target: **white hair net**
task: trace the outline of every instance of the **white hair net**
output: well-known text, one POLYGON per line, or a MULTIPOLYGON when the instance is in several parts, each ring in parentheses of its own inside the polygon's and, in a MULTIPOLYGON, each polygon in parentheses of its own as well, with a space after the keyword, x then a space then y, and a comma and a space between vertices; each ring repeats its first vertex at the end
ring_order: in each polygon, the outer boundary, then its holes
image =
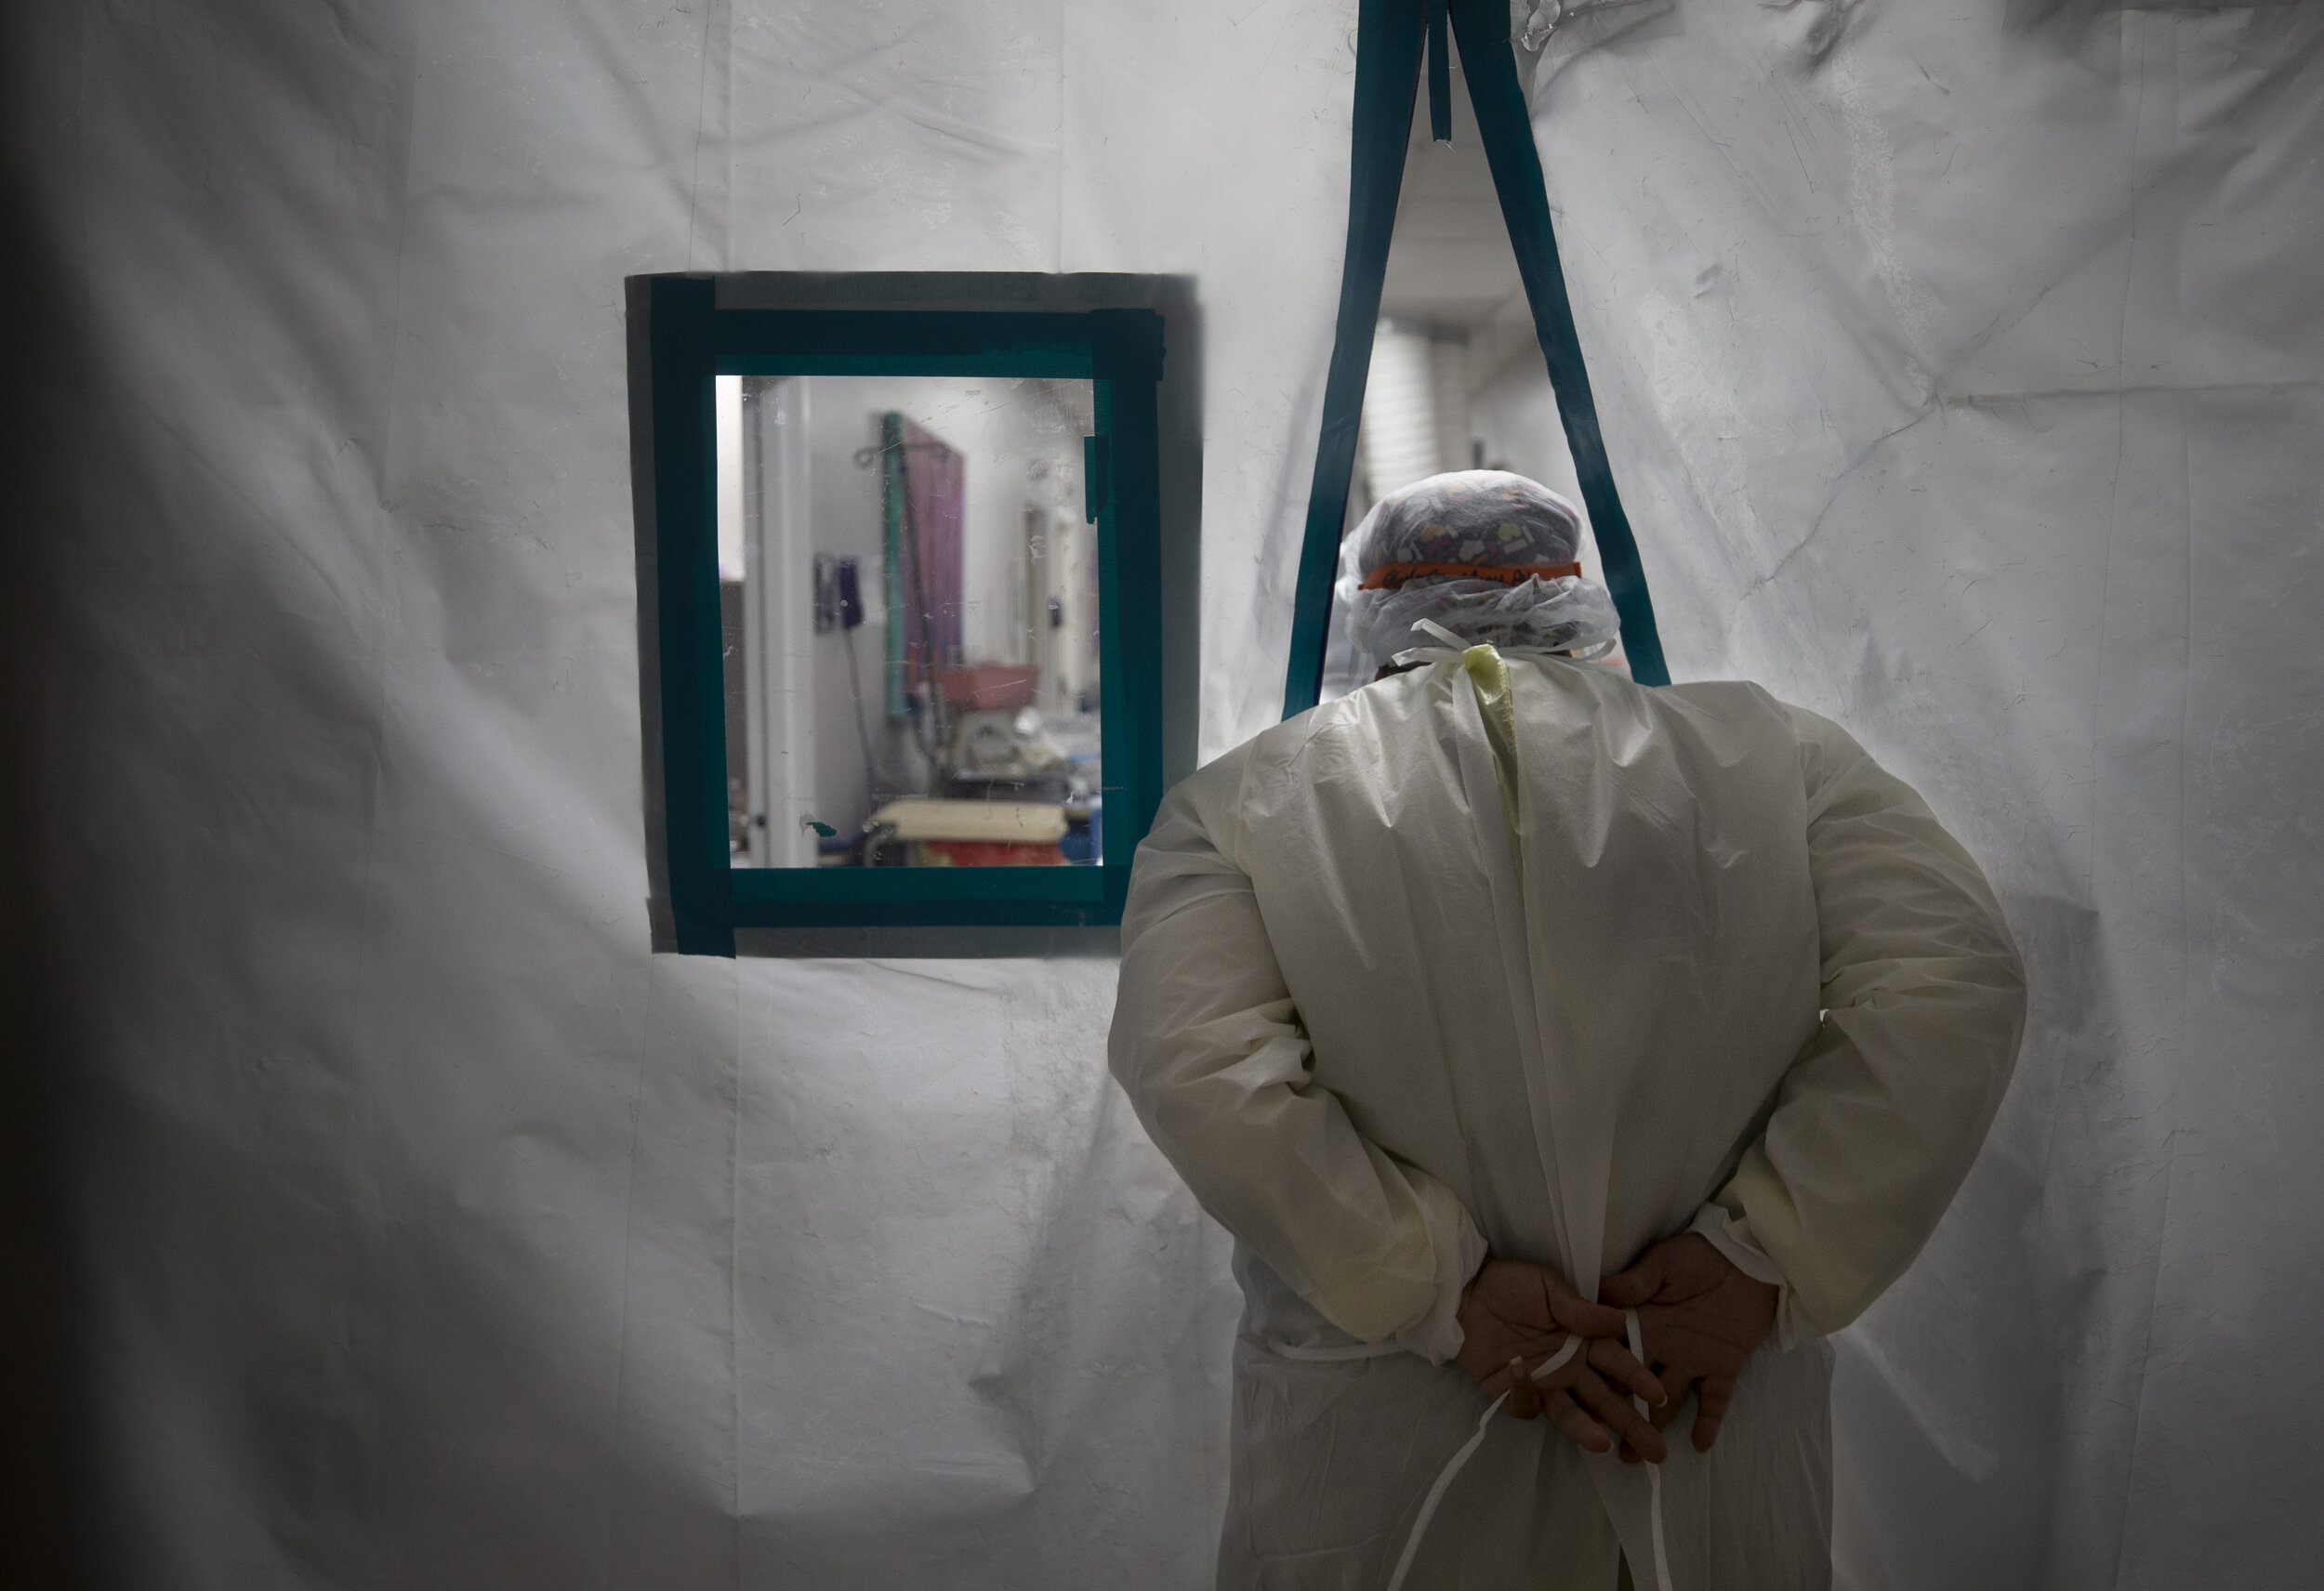
POLYGON ((1619 618, 1604 587, 1578 576, 1579 514, 1568 501, 1529 479, 1505 471, 1470 470, 1435 475, 1390 493, 1376 504, 1350 538, 1336 592, 1347 610, 1351 645, 1378 664, 1408 648, 1436 644, 1417 624, 1430 620, 1471 642, 1555 651, 1604 649, 1619 637, 1619 618))

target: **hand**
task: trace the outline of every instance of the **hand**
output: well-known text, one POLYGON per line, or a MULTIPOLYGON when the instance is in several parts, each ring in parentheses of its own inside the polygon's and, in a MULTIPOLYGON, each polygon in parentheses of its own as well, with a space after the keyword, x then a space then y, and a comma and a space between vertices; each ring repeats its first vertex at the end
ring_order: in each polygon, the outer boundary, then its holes
POLYGON ((1668 1453, 1657 1429, 1613 1383, 1618 1383, 1656 1404, 1664 1400, 1663 1387, 1619 1342, 1627 1325, 1621 1312, 1580 1298, 1553 1270, 1523 1262, 1487 1258, 1463 1293, 1459 1317, 1465 1336, 1459 1361, 1487 1395, 1509 1391, 1512 1415, 1527 1419, 1545 1414, 1556 1428, 1591 1453, 1612 1452, 1618 1432, 1627 1449, 1659 1462, 1668 1453), (1527 1373, 1563 1348, 1569 1334, 1590 1339, 1586 1347, 1539 1382, 1527 1373))
MULTIPOLYGON (((1657 1411, 1656 1427, 1667 1426, 1691 1389, 1699 1400, 1692 1439, 1698 1453, 1710 1451, 1729 1406, 1740 1371, 1774 1324, 1780 1291, 1740 1271, 1702 1236, 1689 1232, 1652 1244, 1630 1269, 1603 1280, 1599 1296, 1610 1307, 1638 1308, 1644 1348, 1670 1399, 1657 1411)), ((1633 1463, 1643 1449, 1622 1454, 1633 1463)))

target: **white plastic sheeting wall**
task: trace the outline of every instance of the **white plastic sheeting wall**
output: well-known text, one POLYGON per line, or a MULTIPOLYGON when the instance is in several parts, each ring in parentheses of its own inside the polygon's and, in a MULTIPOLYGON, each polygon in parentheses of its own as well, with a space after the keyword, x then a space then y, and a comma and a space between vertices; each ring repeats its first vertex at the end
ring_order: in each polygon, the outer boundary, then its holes
MULTIPOLYGON (((1231 1296, 1220 1247, 1103 1078, 1110 962, 718 963, 646 954, 620 278, 679 268, 1116 270, 1197 274, 1205 316, 1205 744, 1218 750, 1273 717, 1344 222, 1353 0, 561 3, 82 0, 11 9, 7 112, 73 362, 71 523, 55 529, 40 832, 102 1566, 119 1585, 1202 1585, 1213 1551, 1231 1296)), ((2314 1029, 2316 657, 2316 21, 2300 10, 2014 16, 2001 0, 1950 8, 1688 0, 1627 33, 1585 15, 1551 41, 1539 125, 1586 346, 1679 673, 1750 673, 1856 726, 1990 858, 2039 976, 2040 1024, 1992 1149, 1927 1260, 1847 1347, 1840 1400, 1843 1569, 1859 1584, 2179 1584, 2240 1563, 2263 1584, 2299 1579, 2318 1471, 2301 1423, 2319 1089, 2300 1048, 2314 1029)))
POLYGON ((2289 1585, 2315 1581, 2324 1466, 2309 1420, 2308 1325, 2324 1307, 2314 1233, 2324 1206, 2324 1077, 2314 1064, 2324 1011, 2324 862, 2315 795, 2324 766, 2324 12, 2314 7, 2216 9, 1685 0, 1570 59, 1553 36, 1534 79, 1537 130, 1610 451, 1642 543, 1676 677, 1740 673, 1840 718, 1921 788, 1988 866, 2027 954, 2035 1005, 2020 1072, 1978 1168, 1919 1266, 1843 1343, 1835 1402, 1842 1583, 1896 1587, 2289 1585))
POLYGON ((1233 1295, 1222 1250, 1104 1075, 1111 960, 730 964, 647 953, 621 279, 690 267, 1181 271, 1200 276, 1207 330, 1208 531, 1221 722, 1251 721, 1280 695, 1248 637, 1282 636, 1344 231, 1352 12, 1343 5, 548 3, 93 0, 9 9, 12 137, 39 184, 36 243, 58 259, 92 394, 75 427, 76 519, 61 539, 46 765, 59 948, 78 1034, 66 1096, 99 1484, 91 1504, 113 1583, 143 1586, 1200 1586, 1214 1561, 1233 1295))

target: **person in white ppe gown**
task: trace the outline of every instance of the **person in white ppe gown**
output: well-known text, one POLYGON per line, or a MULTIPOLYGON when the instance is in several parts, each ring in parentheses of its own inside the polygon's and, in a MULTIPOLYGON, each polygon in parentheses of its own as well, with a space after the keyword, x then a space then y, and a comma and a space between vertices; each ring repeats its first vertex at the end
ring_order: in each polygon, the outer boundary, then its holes
POLYGON ((1741 682, 1642 688, 1593 659, 1618 633, 1610 599, 1575 566, 1578 516, 1546 488, 1501 471, 1437 476, 1381 501, 1360 528, 1342 586, 1357 645, 1406 667, 1251 739, 1176 787, 1138 851, 1126 914, 1111 1064, 1153 1138, 1234 1238, 1246 1306, 1235 1350, 1230 1487, 1221 1586, 1373 1591, 1389 1584, 1433 1485, 1501 1390, 1550 1421, 1492 1416, 1411 1555, 1406 1586, 1611 1591, 1624 1573, 1684 1591, 1829 1584, 1830 1335, 1855 1320, 1911 1262, 1968 1169, 2008 1082, 2024 1019, 2022 967, 1987 880, 1919 797, 1834 724, 1741 682), (1635 1308, 1653 1379, 1626 1354, 1618 1306, 1635 1308), (1534 1390, 1529 1371, 1551 1361, 1570 1328, 1590 1341, 1534 1390), (1682 1404, 1694 1410, 1691 1442, 1659 1436, 1682 1404))

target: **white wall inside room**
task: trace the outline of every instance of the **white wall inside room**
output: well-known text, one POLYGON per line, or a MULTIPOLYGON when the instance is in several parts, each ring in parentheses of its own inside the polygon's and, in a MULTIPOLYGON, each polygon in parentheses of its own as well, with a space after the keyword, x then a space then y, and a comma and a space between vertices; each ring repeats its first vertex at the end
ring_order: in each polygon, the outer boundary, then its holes
MULTIPOLYGON (((812 848, 791 840, 810 818, 852 835, 885 796, 930 794, 932 730, 891 714, 891 634, 916 597, 906 590, 902 610, 891 609, 883 417, 896 413, 960 456, 962 494, 961 661, 969 664, 1032 662, 1033 625, 1049 625, 1028 594, 1027 513, 1077 526, 1082 510, 1081 441, 1093 427, 1090 384, 990 378, 815 375, 747 382, 756 477, 748 506, 758 540, 788 555, 752 586, 762 611, 764 688, 757 699, 771 758, 803 757, 809 768, 772 837, 789 848, 777 865, 812 865, 812 848), (812 569, 816 556, 854 559, 864 616, 859 627, 814 630, 812 569)), ((1076 591, 1071 618, 1088 623, 1076 591)), ((1062 699, 1053 680, 1043 702, 1062 699)), ((730 678, 744 665, 730 656, 730 678)))
POLYGON ((901 377, 812 378, 811 460, 815 551, 845 551, 865 559, 867 625, 886 623, 881 478, 877 459, 863 456, 881 446, 881 415, 899 412, 965 457, 963 644, 968 660, 1010 661, 1021 649, 1023 509, 1032 504, 1052 510, 1081 506, 1080 440, 1090 424, 1088 383, 1050 392, 1048 383, 994 384, 901 377), (992 461, 1023 457, 1040 471, 995 469, 992 461))

